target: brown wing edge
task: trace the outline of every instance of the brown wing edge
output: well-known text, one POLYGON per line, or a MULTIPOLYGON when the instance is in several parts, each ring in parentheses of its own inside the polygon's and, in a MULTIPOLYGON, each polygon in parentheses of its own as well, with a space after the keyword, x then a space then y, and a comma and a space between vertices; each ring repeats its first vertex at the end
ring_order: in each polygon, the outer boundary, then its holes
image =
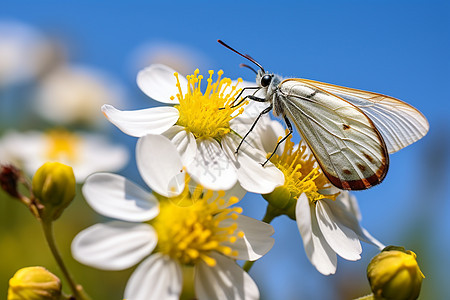
POLYGON ((342 180, 328 173, 321 167, 323 172, 328 179, 332 184, 340 189, 347 190, 364 190, 372 187, 379 184, 383 181, 386 176, 389 166, 389 156, 385 156, 386 159, 383 163, 384 168, 378 169, 376 173, 371 176, 367 178, 363 178, 359 180, 354 180, 348 181, 342 180))

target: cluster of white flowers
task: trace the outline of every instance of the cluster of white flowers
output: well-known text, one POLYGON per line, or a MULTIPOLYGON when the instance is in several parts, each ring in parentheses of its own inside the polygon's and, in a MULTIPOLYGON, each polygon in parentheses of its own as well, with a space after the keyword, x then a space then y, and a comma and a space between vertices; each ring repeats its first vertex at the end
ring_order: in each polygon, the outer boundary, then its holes
POLYGON ((275 205, 279 195, 288 195, 287 199, 293 202, 290 213, 287 208, 285 214, 296 220, 307 256, 320 273, 328 275, 335 273, 337 262, 336 254, 347 260, 358 260, 362 251, 360 241, 365 241, 382 249, 382 244, 372 237, 360 224, 361 216, 354 196, 331 186, 315 163, 314 158, 304 145, 295 145, 288 140, 265 166, 260 165, 272 150, 277 139, 285 134, 280 123, 263 116, 259 125, 248 137, 236 155, 239 143, 262 109, 260 104, 244 103, 237 105, 236 98, 242 88, 250 84, 221 77, 223 72, 217 72, 217 81, 213 80, 214 73, 210 70, 206 90, 201 90, 202 77, 197 71, 186 79, 165 65, 153 65, 138 73, 137 82, 142 91, 154 100, 170 105, 134 111, 121 111, 110 105, 102 106, 103 114, 124 133, 137 137, 136 160, 140 174, 151 192, 118 175, 106 173, 96 173, 87 178, 82 191, 86 200, 95 211, 114 220, 94 225, 78 234, 72 243, 72 254, 82 263, 105 270, 121 270, 140 263, 127 284, 124 297, 129 300, 152 299, 178 299, 182 292, 184 276, 194 275, 195 297, 199 299, 259 299, 259 292, 255 282, 234 260, 256 261, 269 251, 274 243, 272 225, 242 215, 242 209, 235 206, 247 191, 264 195, 270 205, 275 205))

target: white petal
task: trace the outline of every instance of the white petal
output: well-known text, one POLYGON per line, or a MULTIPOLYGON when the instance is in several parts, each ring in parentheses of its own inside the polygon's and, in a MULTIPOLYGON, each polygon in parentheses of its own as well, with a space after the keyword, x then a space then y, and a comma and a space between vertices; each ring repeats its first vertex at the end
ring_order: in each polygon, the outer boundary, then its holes
POLYGON ((335 253, 327 243, 318 226, 314 206, 310 206, 309 201, 305 194, 303 194, 297 199, 296 210, 296 215, 297 225, 303 241, 305 251, 309 260, 316 268, 319 272, 325 275, 334 274, 337 266, 337 257, 335 253))
POLYGON ((339 220, 340 223, 354 231, 358 236, 360 240, 374 245, 380 249, 383 249, 385 246, 380 242, 376 239, 360 225, 361 216, 358 205, 356 199, 353 194, 346 191, 340 191, 340 195, 334 200, 327 199, 321 200, 326 202, 332 211, 335 218, 339 220))
POLYGON ((178 300, 182 289, 182 276, 181 269, 178 263, 168 257, 158 253, 151 256, 139 265, 130 278, 125 289, 125 293, 124 298, 131 300, 178 300))
POLYGON ((212 267, 201 261, 195 266, 195 288, 196 294, 199 300, 220 300, 225 299, 244 300, 259 299, 259 290, 255 283, 249 275, 231 259, 216 253, 210 254, 217 262, 216 266, 212 267))
POLYGON ((189 165, 193 160, 196 154, 197 150, 197 146, 195 138, 193 134, 186 131, 184 127, 175 125, 170 128, 170 129, 163 133, 163 137, 164 136, 171 140, 176 147, 181 156, 182 161, 184 166, 189 165))
POLYGON ((218 142, 211 138, 197 139, 197 152, 193 162, 187 167, 188 172, 193 178, 197 182, 207 189, 216 190, 226 190, 231 188, 237 183, 237 176, 236 171, 233 165, 229 160, 221 148, 218 142))
POLYGON ((112 221, 112 222, 96 224, 80 232, 74 239, 72 243, 72 254, 75 259, 87 265, 105 270, 122 270, 133 266, 146 256, 150 254, 156 246, 157 240, 156 232, 150 225, 138 223, 130 223, 118 221, 112 221))
POLYGON ((336 253, 345 259, 350 260, 356 260, 360 259, 360 254, 362 250, 360 242, 355 232, 341 223, 339 219, 335 217, 327 202, 323 201, 316 201, 316 214, 319 227, 328 244, 336 253))
POLYGON ((250 192, 265 194, 272 192, 275 187, 280 186, 284 184, 284 174, 269 161, 264 167, 260 164, 266 161, 265 153, 244 143, 239 150, 237 157, 236 158, 235 151, 239 144, 239 138, 234 135, 228 135, 222 138, 222 147, 227 155, 235 165, 239 182, 243 188, 250 192))
POLYGON ((237 231, 241 231, 245 234, 243 238, 238 238, 236 242, 232 243, 228 242, 223 242, 222 245, 228 246, 237 251, 238 255, 232 257, 241 260, 248 260, 253 261, 258 259, 267 253, 272 247, 274 243, 274 239, 270 236, 275 232, 271 225, 243 215, 240 215, 236 220, 226 219, 221 222, 219 226, 222 227, 227 227, 234 223, 238 224, 237 231))
POLYGON ((113 172, 117 171, 125 166, 129 159, 129 152, 127 148, 121 145, 116 145, 109 143, 105 136, 97 134, 94 134, 78 133, 82 139, 78 145, 77 156, 76 160, 70 165, 74 168, 74 172, 77 182, 83 182, 90 175, 97 172, 113 172))
POLYGON ((136 159, 139 172, 146 183, 157 193, 166 197, 169 197, 178 195, 183 191, 185 184, 184 180, 185 176, 180 156, 176 148, 166 137, 158 135, 146 135, 138 140, 136 148, 136 159))
POLYGON ((105 216, 131 222, 139 222, 151 220, 159 213, 159 205, 157 200, 153 195, 127 179, 119 175, 107 173, 99 173, 89 176, 82 189, 85 199, 94 210, 105 216))
POLYGON ((127 134, 136 137, 141 137, 147 134, 161 134, 167 130, 176 123, 179 117, 179 112, 176 108, 167 106, 161 107, 155 107, 146 109, 130 111, 121 111, 110 105, 102 105, 102 111, 109 121, 118 127, 122 131, 127 134))
MULTIPOLYGON (((286 136, 286 131, 280 122, 274 120, 270 120, 263 125, 265 126, 259 126, 256 130, 260 130, 261 143, 264 151, 267 153, 272 153, 274 150, 280 137, 286 136)), ((285 143, 281 143, 276 152, 276 153, 280 155, 284 148, 285 143)))
MULTIPOLYGON (((140 71, 137 76, 137 84, 139 87, 146 95, 155 100, 163 103, 174 104, 179 104, 178 100, 176 96, 179 92, 179 91, 176 85, 177 81, 174 75, 176 71, 167 66, 159 64, 154 64, 140 71), (174 100, 170 100, 171 95, 175 97, 174 100)), ((181 75, 178 75, 183 95, 187 92, 187 79, 181 75)))

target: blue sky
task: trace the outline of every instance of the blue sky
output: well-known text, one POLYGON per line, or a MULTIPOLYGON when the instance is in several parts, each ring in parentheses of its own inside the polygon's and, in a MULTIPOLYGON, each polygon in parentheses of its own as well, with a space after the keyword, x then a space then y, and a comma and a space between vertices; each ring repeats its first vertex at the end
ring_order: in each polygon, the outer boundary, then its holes
MULTIPOLYGON (((450 81, 450 3, 443 1, 315 1, 294 1, 276 3, 272 1, 226 2, 211 3, 206 1, 195 2, 95 1, 22 1, 3 1, 0 11, 0 20, 16 20, 29 24, 46 33, 58 37, 69 45, 69 58, 72 62, 90 65, 106 71, 125 83, 128 97, 125 109, 140 108, 156 104, 141 94, 135 83, 136 69, 132 64, 132 54, 144 43, 178 45, 192 52, 202 71, 222 69, 231 78, 240 76, 249 81, 254 80, 253 73, 238 67, 245 60, 218 44, 216 40, 221 39, 258 60, 268 70, 288 77, 300 77, 383 93, 403 100, 420 109, 430 122, 430 131, 424 139, 391 156, 390 170, 384 183, 370 190, 356 193, 363 216, 363 225, 374 235, 385 243, 417 248, 419 260, 423 257, 425 279, 423 300, 433 289, 442 295, 450 293, 442 277, 450 266, 447 254, 450 250, 450 219, 445 215, 450 212, 449 195, 449 172, 450 127, 448 119, 450 98, 447 91, 450 81)), ((252 272, 268 299, 329 299, 334 297, 338 286, 344 286, 346 276, 352 271, 364 278, 367 261, 375 254, 374 248, 364 247, 363 260, 359 262, 338 261, 338 275, 329 277, 322 276, 312 268, 306 258, 295 223, 283 218, 274 221, 276 244, 272 252, 256 264, 252 272)), ((245 211, 252 216, 261 217, 264 211, 265 202, 256 195, 248 195, 244 202, 245 211)), ((135 140, 113 131, 119 140, 132 144, 135 140)))

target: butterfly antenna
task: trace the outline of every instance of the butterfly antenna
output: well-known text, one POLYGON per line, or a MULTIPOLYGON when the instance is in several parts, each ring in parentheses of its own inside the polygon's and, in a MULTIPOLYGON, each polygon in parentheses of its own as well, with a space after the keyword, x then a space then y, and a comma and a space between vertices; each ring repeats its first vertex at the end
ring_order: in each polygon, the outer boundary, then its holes
POLYGON ((253 68, 250 66, 246 64, 241 63, 239 66, 241 67, 245 67, 250 69, 251 70, 256 74, 257 74, 257 71, 253 68))
POLYGON ((225 43, 221 40, 219 38, 218 42, 222 45, 234 52, 243 57, 247 59, 256 65, 261 69, 264 74, 265 72, 265 71, 263 67, 254 59, 247 54, 244 55, 225 43))

